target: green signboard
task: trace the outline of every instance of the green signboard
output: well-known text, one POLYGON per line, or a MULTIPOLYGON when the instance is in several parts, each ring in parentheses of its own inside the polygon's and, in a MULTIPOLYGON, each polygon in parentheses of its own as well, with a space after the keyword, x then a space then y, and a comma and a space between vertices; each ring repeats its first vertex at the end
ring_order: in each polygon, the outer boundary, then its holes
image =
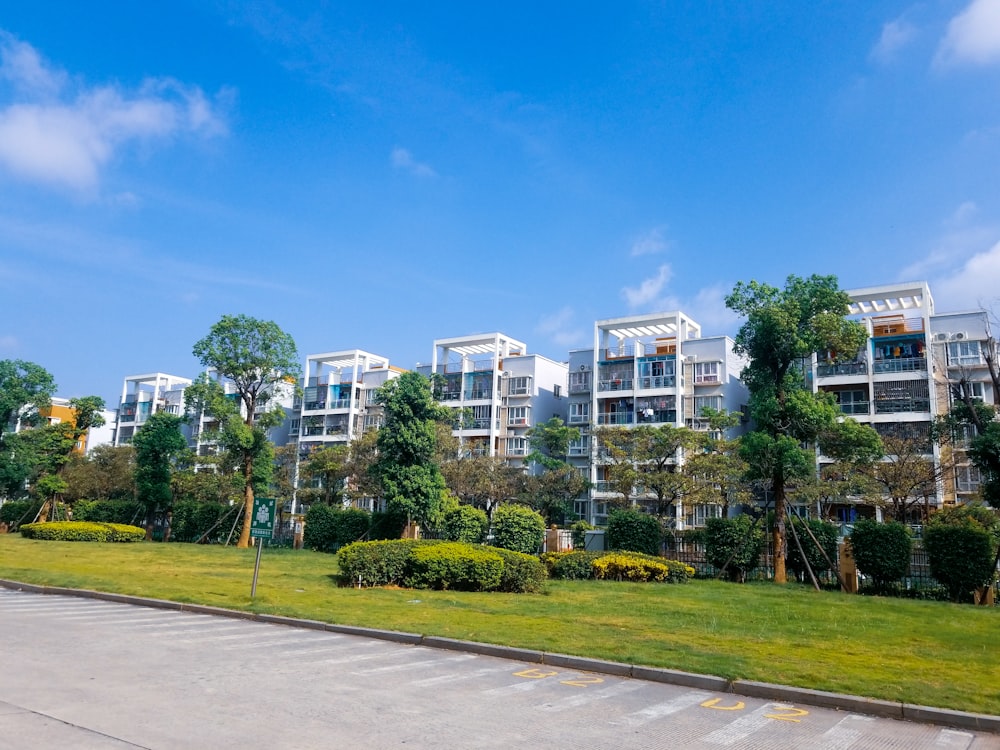
POLYGON ((252 520, 250 534, 251 537, 268 539, 272 538, 276 519, 276 499, 270 498, 255 497, 252 515, 252 520))

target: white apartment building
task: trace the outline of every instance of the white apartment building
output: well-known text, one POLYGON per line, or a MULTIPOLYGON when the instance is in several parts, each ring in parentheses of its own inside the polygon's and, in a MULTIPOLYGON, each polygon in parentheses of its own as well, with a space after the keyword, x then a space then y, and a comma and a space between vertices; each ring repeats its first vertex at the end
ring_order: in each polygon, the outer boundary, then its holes
MULTIPOLYGON (((816 389, 834 393, 842 413, 873 427, 880 435, 910 438, 925 447, 925 456, 941 469, 939 482, 923 501, 932 508, 971 498, 979 486, 979 474, 969 463, 960 443, 952 461, 952 448, 939 446, 930 439, 933 420, 948 411, 952 403, 949 382, 963 376, 972 381, 975 393, 988 403, 993 403, 993 390, 984 354, 992 344, 985 310, 938 314, 927 282, 910 282, 850 290, 850 316, 864 325, 869 335, 866 344, 851 362, 834 362, 832 352, 818 354, 814 371, 816 389)), ((849 502, 831 509, 841 521, 851 521, 860 513, 872 512, 849 502)))
POLYGON ((357 349, 308 355, 306 359, 301 400, 296 398, 297 413, 288 426, 293 440, 297 435, 300 457, 323 446, 348 444, 367 429, 379 428, 384 422, 382 407, 375 403, 374 398, 377 389, 390 379, 397 377, 403 370, 390 367, 388 358, 357 349))
MULTIPOLYGON (((113 443, 116 447, 130 443, 135 433, 149 418, 153 413, 163 411, 180 416, 184 414, 184 390, 192 383, 192 379, 157 372, 153 373, 128 376, 123 381, 121 400, 118 410, 113 443)), ((190 429, 185 435, 190 439, 190 429)))
POLYGON ((567 365, 539 355, 527 353, 527 344, 500 333, 489 333, 435 340, 431 364, 417 366, 417 372, 433 379, 432 387, 439 402, 459 412, 460 420, 454 432, 465 455, 502 456, 515 465, 524 466, 524 459, 531 451, 527 434, 531 428, 556 416, 566 420, 565 396, 567 365))
MULTIPOLYGON (((730 412, 745 410, 749 393, 738 378, 745 362, 733 352, 733 340, 727 336, 702 337, 700 325, 680 311, 598 320, 594 328, 594 348, 570 351, 568 378, 568 424, 581 429, 581 439, 570 446, 571 462, 589 477, 592 487, 588 497, 577 500, 575 511, 591 523, 599 525, 606 523, 609 499, 618 498, 605 474, 608 465, 594 441, 593 428, 605 426, 672 425, 707 431, 708 425, 701 416, 704 407, 730 412)), ((717 508, 682 508, 677 508, 677 529, 699 524, 717 508)), ((643 504, 644 496, 640 493, 628 499, 633 504, 643 504)))

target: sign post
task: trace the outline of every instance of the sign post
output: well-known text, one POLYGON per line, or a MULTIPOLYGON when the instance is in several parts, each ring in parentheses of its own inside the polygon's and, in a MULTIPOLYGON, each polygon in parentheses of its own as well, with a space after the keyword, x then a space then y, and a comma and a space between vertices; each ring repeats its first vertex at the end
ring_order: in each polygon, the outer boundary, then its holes
POLYGON ((269 539, 273 537, 274 528, 276 517, 276 499, 255 497, 252 514, 250 536, 257 540, 257 552, 251 591, 251 599, 255 596, 264 538, 269 539))

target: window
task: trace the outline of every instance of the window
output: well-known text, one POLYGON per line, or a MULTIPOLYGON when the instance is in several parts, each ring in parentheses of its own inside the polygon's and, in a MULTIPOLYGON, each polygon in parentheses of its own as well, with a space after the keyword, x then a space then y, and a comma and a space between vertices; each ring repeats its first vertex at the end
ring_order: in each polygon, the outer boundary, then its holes
POLYGON ((584 390, 589 390, 590 380, 590 371, 584 371, 582 372, 571 372, 569 375, 569 384, 570 392, 574 392, 584 390))
POLYGON ((295 418, 290 420, 290 431, 293 433, 297 433, 299 429, 300 425, 300 419, 295 418))
MULTIPOLYGON (((986 384, 981 381, 967 381, 964 385, 972 399, 981 401, 985 401, 985 390, 986 384)), ((952 405, 953 404, 960 400, 952 391, 950 393, 952 405)))
POLYGON ((530 377, 527 376, 511 377, 508 384, 508 395, 515 396, 519 396, 530 395, 530 377))
POLYGON ((709 383, 720 382, 720 362, 697 362, 695 365, 694 378, 696 384, 703 383, 709 383))
POLYGON ((473 425, 474 429, 489 429, 492 417, 492 409, 491 405, 479 405, 472 407, 473 425))
POLYGON ((508 425, 512 426, 527 425, 528 423, 528 407, 522 407, 512 407, 508 409, 508 425))
POLYGON ((834 392, 842 414, 869 414, 869 403, 866 390, 846 390, 834 392))
POLYGON ((983 363, 979 341, 956 341, 948 343, 948 359, 950 365, 978 365, 983 363))
POLYGON ((694 416, 701 416, 704 408, 709 408, 714 410, 721 411, 722 407, 722 396, 705 396, 707 397, 696 396, 694 399, 694 416))
POLYGON ((981 477, 979 469, 970 465, 965 465, 956 467, 956 491, 964 493, 978 492, 981 482, 981 477))
POLYGON ((506 453, 510 456, 524 456, 528 454, 528 442, 527 438, 521 437, 515 437, 511 438, 507 438, 506 445, 506 453))
POLYGON ((568 452, 570 456, 585 456, 589 454, 590 439, 590 435, 582 435, 577 439, 571 440, 568 445, 568 452))
POLYGON ((555 384, 553 387, 553 394, 556 399, 561 398, 561 385, 555 384))
POLYGON ((576 424, 589 422, 589 418, 590 402, 577 402, 569 404, 569 424, 576 424))

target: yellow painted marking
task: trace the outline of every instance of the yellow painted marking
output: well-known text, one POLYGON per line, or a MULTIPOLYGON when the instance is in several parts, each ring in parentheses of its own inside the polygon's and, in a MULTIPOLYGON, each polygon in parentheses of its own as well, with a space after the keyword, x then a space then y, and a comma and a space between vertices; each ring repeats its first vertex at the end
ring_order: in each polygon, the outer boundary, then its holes
POLYGON ((531 679, 541 679, 557 675, 558 673, 554 671, 544 671, 536 669, 529 669, 518 672, 514 672, 514 676, 531 679))
POLYGON ((583 676, 575 679, 561 681, 562 684, 579 687, 587 687, 590 685, 603 683, 605 679, 594 676, 583 676))
POLYGON ((702 707, 720 710, 725 710, 730 711, 741 710, 745 708, 745 703, 741 701, 737 701, 733 706, 724 706, 718 705, 722 698, 716 698, 705 701, 701 705, 702 707))
POLYGON ((798 723, 801 719, 793 717, 800 717, 808 715, 809 712, 806 710, 785 705, 774 704, 774 708, 779 712, 765 714, 766 718, 784 721, 789 721, 798 723))

